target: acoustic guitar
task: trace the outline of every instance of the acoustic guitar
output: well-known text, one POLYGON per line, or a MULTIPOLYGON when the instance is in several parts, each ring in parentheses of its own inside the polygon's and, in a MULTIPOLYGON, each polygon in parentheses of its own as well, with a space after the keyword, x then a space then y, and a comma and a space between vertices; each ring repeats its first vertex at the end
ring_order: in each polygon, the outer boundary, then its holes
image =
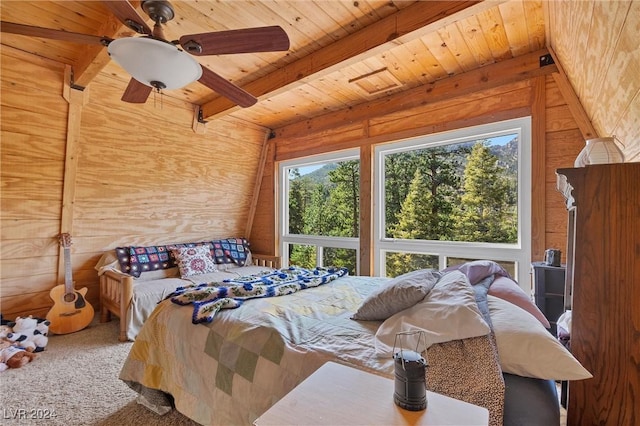
POLYGON ((65 284, 54 287, 50 292, 50 297, 54 301, 54 305, 48 313, 46 317, 50 322, 49 331, 56 334, 66 334, 75 332, 83 329, 90 324, 94 316, 94 308, 84 299, 88 288, 83 288, 79 290, 75 290, 72 278, 71 257, 70 259, 71 236, 67 233, 62 233, 59 238, 60 243, 64 250, 65 274, 65 284))

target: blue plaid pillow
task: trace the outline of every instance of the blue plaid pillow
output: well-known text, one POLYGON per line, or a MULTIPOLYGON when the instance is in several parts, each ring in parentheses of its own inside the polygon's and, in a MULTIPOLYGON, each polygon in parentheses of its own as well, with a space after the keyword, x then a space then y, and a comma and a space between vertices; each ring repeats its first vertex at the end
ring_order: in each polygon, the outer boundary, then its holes
POLYGON ((213 248, 213 255, 214 261, 218 264, 223 264, 234 263, 240 266, 244 266, 246 262, 249 249, 249 242, 244 238, 230 238, 211 241, 213 248))

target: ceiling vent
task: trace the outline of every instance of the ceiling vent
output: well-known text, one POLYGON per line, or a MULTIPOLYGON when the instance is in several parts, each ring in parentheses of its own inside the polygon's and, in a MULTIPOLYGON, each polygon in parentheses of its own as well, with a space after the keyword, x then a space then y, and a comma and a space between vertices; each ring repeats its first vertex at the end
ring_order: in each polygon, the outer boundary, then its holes
POLYGON ((366 93, 372 95, 402 86, 402 83, 385 67, 380 69, 370 72, 348 80, 349 83, 353 83, 366 93))

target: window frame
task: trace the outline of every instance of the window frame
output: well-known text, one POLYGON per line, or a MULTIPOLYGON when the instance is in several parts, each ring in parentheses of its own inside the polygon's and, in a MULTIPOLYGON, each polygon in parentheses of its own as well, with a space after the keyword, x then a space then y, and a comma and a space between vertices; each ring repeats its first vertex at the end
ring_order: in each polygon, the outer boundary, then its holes
POLYGON ((464 128, 401 140, 376 146, 374 150, 374 191, 372 195, 374 199, 373 223, 374 229, 374 276, 385 276, 386 272, 385 256, 388 251, 435 255, 439 256, 439 269, 446 267, 446 257, 456 257, 482 259, 487 257, 487 250, 491 250, 491 259, 516 262, 516 279, 525 290, 524 284, 530 282, 531 234, 531 116, 524 117, 464 128), (518 240, 516 244, 471 242, 416 240, 404 240, 385 237, 385 202, 384 159, 386 155, 414 150, 499 136, 513 133, 518 134, 518 192, 517 196, 518 226, 518 240))
MULTIPOLYGON (((491 250, 491 258, 495 260, 516 262, 516 279, 526 291, 530 286, 532 180, 531 176, 532 134, 531 116, 519 118, 484 124, 379 144, 373 145, 373 192, 371 196, 373 203, 372 217, 373 231, 372 250, 374 258, 373 272, 374 276, 385 276, 385 255, 387 251, 396 251, 439 256, 439 267, 445 268, 446 257, 485 259, 487 250, 491 250), (384 237, 384 154, 498 136, 517 132, 519 137, 518 152, 518 242, 514 244, 465 242, 453 241, 401 240, 384 237)), ((317 264, 321 266, 323 247, 355 249, 356 253, 356 271, 360 271, 360 237, 329 237, 289 233, 288 197, 289 191, 288 169, 297 168, 330 162, 353 160, 361 161, 359 148, 355 148, 282 161, 278 163, 277 186, 277 208, 279 244, 283 267, 289 266, 288 244, 316 245, 317 264)))
POLYGON ((350 149, 283 161, 278 164, 279 195, 278 210, 278 232, 280 237, 279 246, 282 257, 281 262, 283 267, 289 267, 288 249, 290 244, 305 245, 311 245, 316 247, 316 265, 322 265, 323 248, 339 248, 352 249, 356 251, 356 274, 360 271, 359 256, 360 249, 359 242, 359 237, 340 237, 299 234, 289 234, 289 175, 288 170, 292 168, 299 168, 321 164, 352 160, 361 161, 359 149, 350 149))

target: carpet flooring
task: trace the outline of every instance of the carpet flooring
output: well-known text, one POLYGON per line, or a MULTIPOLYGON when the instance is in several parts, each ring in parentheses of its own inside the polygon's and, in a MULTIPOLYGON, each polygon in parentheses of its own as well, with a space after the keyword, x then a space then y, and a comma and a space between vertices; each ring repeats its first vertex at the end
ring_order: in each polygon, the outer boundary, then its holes
MULTIPOLYGON (((46 350, 38 354, 36 359, 20 369, 10 369, 0 373, 0 424, 4 426, 15 425, 62 425, 66 426, 87 425, 112 426, 147 425, 192 426, 198 425, 175 410, 163 416, 159 416, 136 403, 136 394, 118 379, 120 369, 133 343, 118 341, 118 319, 104 324, 95 322, 85 329, 71 334, 50 336, 46 350)), ((566 410, 561 409, 561 426, 566 425, 566 410)))
POLYGON ((118 319, 102 324, 95 322, 83 330, 75 333, 50 336, 47 348, 30 363, 20 369, 10 369, 0 373, 0 425, 89 425, 112 426, 141 425, 180 425, 191 426, 197 424, 174 410, 163 416, 159 416, 136 403, 136 394, 118 379, 120 369, 133 343, 118 341, 118 319))

